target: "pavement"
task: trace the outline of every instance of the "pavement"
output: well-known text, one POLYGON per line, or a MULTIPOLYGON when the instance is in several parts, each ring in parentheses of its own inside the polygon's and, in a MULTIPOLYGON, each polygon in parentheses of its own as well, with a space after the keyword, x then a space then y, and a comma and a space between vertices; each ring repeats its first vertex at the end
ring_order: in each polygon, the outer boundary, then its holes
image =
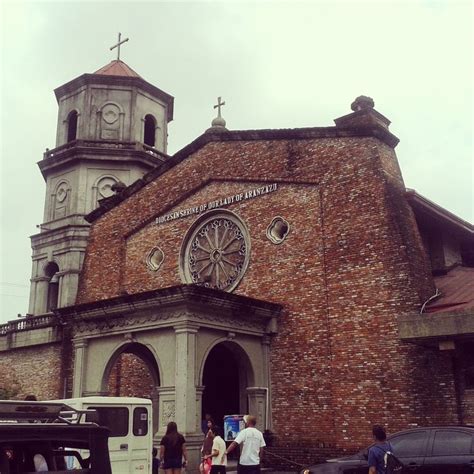
MULTIPOLYGON (((278 471, 271 468, 267 468, 263 467, 265 468, 261 468, 261 473, 264 474, 294 474, 298 472, 297 470, 291 471, 278 471)), ((228 460, 226 468, 226 473, 236 473, 237 471, 237 460, 228 460)))

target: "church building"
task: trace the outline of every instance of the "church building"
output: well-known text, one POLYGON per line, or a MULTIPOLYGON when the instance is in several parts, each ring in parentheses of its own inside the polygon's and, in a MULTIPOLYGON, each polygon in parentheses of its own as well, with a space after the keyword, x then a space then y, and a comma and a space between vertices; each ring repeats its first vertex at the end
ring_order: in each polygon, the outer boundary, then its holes
MULTIPOLYGON (((192 470, 196 470, 202 438, 201 419, 208 412, 222 425, 224 415, 254 413, 272 452, 302 465, 365 446, 371 440, 371 425, 381 423, 391 432, 419 425, 474 423, 474 227, 405 186, 395 152, 399 139, 389 131, 390 120, 375 109, 372 98, 359 96, 333 126, 288 129, 228 130, 218 101, 216 118, 205 132, 172 156, 167 154, 168 123, 173 119, 173 97, 145 80, 118 58, 94 73, 81 75, 54 90, 58 103, 57 137, 55 147, 46 151, 38 165, 46 183, 44 218, 39 232, 31 237, 33 259, 29 315, 0 326, 0 386, 16 399, 32 392, 40 399, 104 395, 128 395, 152 398, 155 439, 160 440, 169 421, 176 421, 187 441, 192 470)), ((267 462, 278 464, 269 454, 267 462)))

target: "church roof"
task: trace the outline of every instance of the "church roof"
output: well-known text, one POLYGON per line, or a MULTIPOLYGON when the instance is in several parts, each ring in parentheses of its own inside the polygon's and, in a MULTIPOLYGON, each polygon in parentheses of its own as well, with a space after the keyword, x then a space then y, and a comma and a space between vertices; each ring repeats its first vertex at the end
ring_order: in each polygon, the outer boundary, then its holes
POLYGON ((445 275, 438 276, 434 278, 436 287, 440 290, 440 297, 426 307, 425 313, 437 313, 466 310, 474 308, 474 294, 473 290, 474 286, 474 267, 457 266, 445 275))
POLYGON ((330 127, 313 127, 289 129, 234 130, 230 131, 225 129, 217 131, 212 127, 176 153, 170 158, 127 187, 120 195, 113 195, 105 203, 84 217, 87 221, 91 223, 131 195, 135 193, 162 174, 166 172, 209 143, 214 142, 227 142, 250 141, 309 139, 348 137, 365 137, 374 136, 390 146, 395 147, 400 140, 385 128, 370 126, 362 126, 342 129, 336 126, 330 127))
POLYGON ((430 200, 416 192, 415 190, 407 188, 406 196, 412 207, 418 220, 423 220, 428 222, 439 223, 443 225, 447 225, 457 233, 470 239, 474 239, 474 226, 470 223, 452 213, 430 200))
POLYGON ((101 75, 117 76, 136 77, 142 77, 138 74, 124 62, 120 60, 113 60, 113 61, 94 72, 94 74, 101 75))

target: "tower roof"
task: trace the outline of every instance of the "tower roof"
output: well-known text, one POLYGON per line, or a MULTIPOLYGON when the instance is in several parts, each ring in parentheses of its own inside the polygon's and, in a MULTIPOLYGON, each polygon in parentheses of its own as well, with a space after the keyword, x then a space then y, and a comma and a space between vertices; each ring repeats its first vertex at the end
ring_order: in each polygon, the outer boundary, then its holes
POLYGON ((93 73, 99 75, 119 76, 134 77, 142 77, 138 74, 125 63, 120 60, 114 60, 93 73))

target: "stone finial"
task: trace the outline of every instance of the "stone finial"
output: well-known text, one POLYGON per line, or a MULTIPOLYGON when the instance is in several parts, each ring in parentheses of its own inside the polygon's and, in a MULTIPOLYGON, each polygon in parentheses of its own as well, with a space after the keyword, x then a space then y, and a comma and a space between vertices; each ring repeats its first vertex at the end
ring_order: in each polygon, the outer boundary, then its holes
POLYGON ((354 111, 373 109, 375 104, 373 99, 369 97, 365 96, 361 96, 357 97, 351 105, 351 109, 354 111))
MULTIPOLYGON (((370 127, 371 128, 375 127, 387 130, 387 132, 391 121, 374 109, 374 101, 372 98, 365 96, 358 96, 351 105, 352 112, 334 120, 337 128, 353 128, 358 129, 370 127)), ((391 138, 390 142, 394 143, 393 147, 398 143, 398 139, 393 136, 393 141, 391 138)))
POLYGON ((226 121, 222 118, 221 113, 221 107, 226 104, 224 103, 226 102, 221 102, 221 97, 218 97, 218 103, 213 107, 218 109, 218 116, 212 120, 211 125, 211 126, 207 131, 207 132, 212 131, 210 132, 219 131, 227 131, 226 125, 226 121))
POLYGON ((211 125, 213 127, 218 127, 225 128, 226 125, 226 121, 221 117, 217 117, 212 120, 211 125))

